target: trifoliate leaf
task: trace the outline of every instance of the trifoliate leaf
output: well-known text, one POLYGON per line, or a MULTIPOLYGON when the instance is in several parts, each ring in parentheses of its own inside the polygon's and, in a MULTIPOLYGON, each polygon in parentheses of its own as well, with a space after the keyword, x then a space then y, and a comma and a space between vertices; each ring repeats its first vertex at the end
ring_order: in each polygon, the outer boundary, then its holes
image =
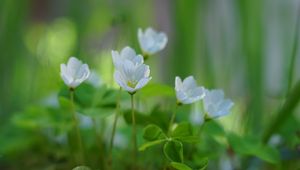
POLYGON ((178 170, 192 170, 192 168, 191 168, 185 164, 176 162, 171 162, 171 166, 174 168, 178 170))
POLYGON ((143 138, 149 141, 151 141, 159 139, 163 137, 167 137, 166 136, 162 130, 161 128, 156 125, 152 124, 149 125, 144 128, 143 134, 143 138))
POLYGON ((150 147, 160 144, 166 141, 166 139, 160 139, 158 140, 157 140, 145 143, 141 146, 139 147, 139 151, 143 151, 150 147))
POLYGON ((164 150, 163 148, 164 153, 167 158, 168 159, 173 162, 183 162, 183 146, 181 142, 179 141, 173 140, 169 140, 171 141, 166 142, 164 146, 164 150))
POLYGON ((171 135, 171 136, 175 138, 180 137, 192 136, 193 135, 192 128, 191 124, 187 122, 182 122, 184 123, 179 123, 172 132, 171 135))

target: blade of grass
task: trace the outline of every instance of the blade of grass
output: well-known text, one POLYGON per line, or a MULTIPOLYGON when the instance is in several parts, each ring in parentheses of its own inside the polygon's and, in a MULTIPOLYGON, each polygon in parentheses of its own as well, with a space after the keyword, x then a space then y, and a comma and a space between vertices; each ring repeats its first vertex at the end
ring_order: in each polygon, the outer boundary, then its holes
POLYGON ((300 100, 300 81, 298 81, 298 82, 291 92, 289 94, 281 109, 279 111, 276 117, 270 124, 265 131, 263 137, 263 142, 266 144, 273 133, 280 129, 280 127, 284 124, 288 117, 292 115, 293 112, 300 100))
POLYGON ((299 29, 300 27, 300 2, 298 5, 296 20, 295 30, 293 44, 292 50, 290 63, 288 75, 287 93, 288 94, 291 89, 293 81, 294 73, 295 63, 298 50, 299 29))

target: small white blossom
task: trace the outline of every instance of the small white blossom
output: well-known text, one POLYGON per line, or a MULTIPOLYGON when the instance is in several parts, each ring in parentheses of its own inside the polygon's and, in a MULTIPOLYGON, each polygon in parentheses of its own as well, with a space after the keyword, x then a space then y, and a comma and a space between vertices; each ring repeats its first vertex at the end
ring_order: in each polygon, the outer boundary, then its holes
POLYGON ((204 88, 202 87, 197 86, 197 84, 193 76, 190 76, 185 79, 182 81, 180 77, 177 76, 175 79, 175 89, 178 102, 184 104, 190 104, 195 102, 203 98, 205 94, 204 92, 204 88))
POLYGON ((61 64, 60 67, 61 71, 60 74, 64 82, 67 86, 71 88, 75 88, 88 78, 90 74, 90 72, 89 68, 87 64, 83 64, 81 61, 74 57, 71 57, 68 61, 67 65, 65 64, 61 64))
POLYGON ((157 32, 151 28, 147 28, 144 33, 139 27, 138 32, 138 38, 140 46, 145 54, 151 55, 163 49, 166 45, 168 40, 166 34, 162 32, 157 32))
POLYGON ((150 81, 152 77, 150 77, 150 69, 148 65, 142 64, 137 65, 132 62, 128 60, 124 60, 121 64, 120 62, 119 68, 115 70, 114 77, 115 80, 118 84, 120 86, 127 91, 132 94, 143 87, 150 81))
POLYGON ((116 69, 120 68, 124 60, 128 60, 132 62, 134 65, 138 65, 143 64, 144 60, 142 55, 137 55, 135 51, 131 48, 129 47, 124 47, 120 53, 117 51, 112 51, 112 57, 114 65, 116 69))
POLYGON ((208 114, 209 118, 214 118, 226 115, 230 112, 231 107, 234 105, 232 101, 228 99, 224 99, 224 92, 221 90, 205 90, 205 96, 203 100, 204 105, 204 109, 207 114, 208 114))

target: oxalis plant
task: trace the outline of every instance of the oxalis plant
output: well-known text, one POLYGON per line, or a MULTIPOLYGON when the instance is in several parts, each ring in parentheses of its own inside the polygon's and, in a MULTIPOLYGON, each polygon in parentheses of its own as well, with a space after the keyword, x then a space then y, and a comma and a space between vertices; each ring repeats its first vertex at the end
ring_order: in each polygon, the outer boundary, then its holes
MULTIPOLYGON (((241 156, 252 156, 270 164, 277 164, 279 160, 279 154, 277 150, 251 136, 241 136, 225 130, 217 119, 230 113, 235 103, 225 97, 223 90, 217 89, 209 89, 198 85, 193 75, 183 78, 176 75, 174 88, 160 83, 151 82, 150 66, 145 63, 154 55, 165 48, 168 40, 165 33, 158 32, 151 28, 144 30, 138 29, 138 39, 142 54, 137 54, 135 50, 128 46, 119 51, 112 50, 111 54, 114 71, 113 78, 119 89, 104 84, 96 85, 90 80, 94 75, 88 65, 74 57, 70 57, 66 64, 60 64, 60 75, 65 85, 59 93, 59 108, 48 108, 28 109, 31 118, 16 116, 13 121, 20 125, 30 125, 35 128, 51 130, 62 136, 66 136, 66 140, 59 140, 56 135, 50 136, 50 140, 58 146, 67 147, 67 155, 56 156, 58 160, 65 158, 70 166, 75 170, 104 169, 142 169, 176 169, 180 170, 205 169, 209 166, 213 169, 219 169, 215 162, 219 161, 229 168, 239 168, 241 156), (45 113, 42 120, 40 116, 34 117, 36 112, 40 114, 45 113), (124 119, 126 124, 124 129, 124 119), (112 118, 108 121, 107 117, 112 118)), ((71 167, 63 166, 65 170, 71 167)))

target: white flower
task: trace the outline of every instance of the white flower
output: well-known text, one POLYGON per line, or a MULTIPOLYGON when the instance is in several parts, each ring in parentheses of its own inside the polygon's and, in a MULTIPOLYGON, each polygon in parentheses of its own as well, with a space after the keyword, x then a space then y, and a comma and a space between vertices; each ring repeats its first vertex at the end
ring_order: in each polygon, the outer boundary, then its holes
POLYGON ((81 61, 74 57, 71 57, 68 61, 67 65, 65 64, 61 64, 60 67, 61 71, 60 73, 63 80, 66 85, 71 88, 75 88, 88 78, 90 74, 90 72, 89 68, 87 64, 83 64, 81 61))
POLYGON ((133 49, 129 47, 124 47, 120 53, 116 51, 112 51, 112 56, 113 62, 116 68, 116 69, 120 68, 124 60, 128 60, 132 62, 135 65, 143 64, 144 61, 143 56, 139 55, 136 55, 136 53, 133 49))
POLYGON ((193 76, 190 76, 188 77, 182 82, 181 78, 177 76, 175 80, 175 89, 178 102, 184 104, 190 104, 195 102, 203 98, 205 94, 204 92, 204 88, 202 87, 198 87, 196 82, 193 76))
POLYGON ((128 60, 124 60, 120 65, 120 67, 119 68, 115 70, 114 77, 115 80, 121 87, 127 91, 132 94, 143 87, 150 81, 152 77, 150 77, 150 69, 148 65, 142 64, 137 65, 132 62, 128 60))
POLYGON ((209 118, 214 118, 226 115, 230 112, 231 107, 234 105, 232 101, 228 99, 224 99, 224 92, 221 90, 205 90, 205 96, 203 100, 204 105, 204 109, 207 114, 208 114, 209 118))
POLYGON ((157 32, 151 28, 147 28, 145 32, 141 31, 143 30, 139 28, 138 31, 138 38, 140 46, 145 54, 151 55, 163 49, 166 45, 168 40, 166 34, 162 32, 157 32))

